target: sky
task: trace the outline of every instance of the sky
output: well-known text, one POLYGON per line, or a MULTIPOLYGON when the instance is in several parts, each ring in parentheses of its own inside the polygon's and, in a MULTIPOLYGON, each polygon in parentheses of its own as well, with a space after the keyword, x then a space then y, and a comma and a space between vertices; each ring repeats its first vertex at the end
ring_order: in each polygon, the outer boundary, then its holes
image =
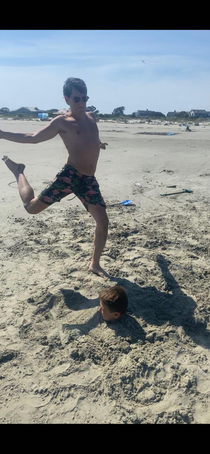
POLYGON ((210 30, 0 30, 0 108, 7 107, 11 110, 29 106, 45 110, 68 108, 63 97, 63 84, 68 77, 78 77, 84 80, 88 89, 89 100, 87 105, 96 107, 101 113, 112 113, 114 108, 124 106, 126 115, 144 109, 159 111, 165 114, 169 111, 176 111, 196 109, 210 110, 210 30))

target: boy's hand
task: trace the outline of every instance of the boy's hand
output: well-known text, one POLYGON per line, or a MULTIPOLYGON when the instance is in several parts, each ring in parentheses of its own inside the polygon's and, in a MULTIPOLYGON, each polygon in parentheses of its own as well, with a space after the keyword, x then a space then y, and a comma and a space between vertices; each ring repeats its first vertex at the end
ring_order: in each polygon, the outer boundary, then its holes
POLYGON ((107 145, 108 145, 108 143, 104 143, 100 142, 100 148, 105 150, 107 145))

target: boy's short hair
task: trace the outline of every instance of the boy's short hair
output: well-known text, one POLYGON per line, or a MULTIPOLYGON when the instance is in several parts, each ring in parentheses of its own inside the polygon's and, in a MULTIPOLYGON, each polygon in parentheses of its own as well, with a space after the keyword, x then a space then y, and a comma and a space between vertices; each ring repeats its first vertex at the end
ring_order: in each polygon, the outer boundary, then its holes
POLYGON ((71 97, 72 91, 73 88, 78 91, 82 94, 87 95, 87 87, 84 81, 78 78, 69 77, 65 82, 63 88, 63 94, 69 98, 71 97))
POLYGON ((102 289, 99 294, 99 297, 100 301, 108 307, 110 312, 118 312, 122 315, 126 312, 128 305, 128 300, 126 292, 124 288, 125 287, 115 285, 115 286, 107 288, 102 289))

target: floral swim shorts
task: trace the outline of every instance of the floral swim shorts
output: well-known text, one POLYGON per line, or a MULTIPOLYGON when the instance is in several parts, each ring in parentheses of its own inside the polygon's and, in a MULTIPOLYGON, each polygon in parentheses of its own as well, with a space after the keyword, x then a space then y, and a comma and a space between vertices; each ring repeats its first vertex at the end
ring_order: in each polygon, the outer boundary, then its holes
POLYGON ((101 194, 98 183, 95 176, 89 176, 82 174, 70 165, 66 164, 61 171, 57 174, 55 180, 42 191, 38 197, 40 201, 48 205, 50 205, 56 202, 60 202, 60 200, 70 194, 74 193, 81 201, 84 205, 88 211, 88 204, 94 205, 98 204, 105 208, 106 208, 106 205, 101 194))

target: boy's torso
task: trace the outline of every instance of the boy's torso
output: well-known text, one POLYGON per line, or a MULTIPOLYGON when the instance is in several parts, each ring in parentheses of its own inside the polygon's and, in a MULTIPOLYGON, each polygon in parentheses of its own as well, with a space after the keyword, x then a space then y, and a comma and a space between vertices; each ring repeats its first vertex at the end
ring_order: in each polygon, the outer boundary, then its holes
POLYGON ((70 114, 59 116, 60 128, 59 134, 63 141, 67 149, 69 154, 67 164, 71 165, 83 174, 92 176, 95 172, 100 150, 100 145, 98 129, 95 121, 92 117, 87 114, 85 115, 84 119, 76 119, 70 114))

